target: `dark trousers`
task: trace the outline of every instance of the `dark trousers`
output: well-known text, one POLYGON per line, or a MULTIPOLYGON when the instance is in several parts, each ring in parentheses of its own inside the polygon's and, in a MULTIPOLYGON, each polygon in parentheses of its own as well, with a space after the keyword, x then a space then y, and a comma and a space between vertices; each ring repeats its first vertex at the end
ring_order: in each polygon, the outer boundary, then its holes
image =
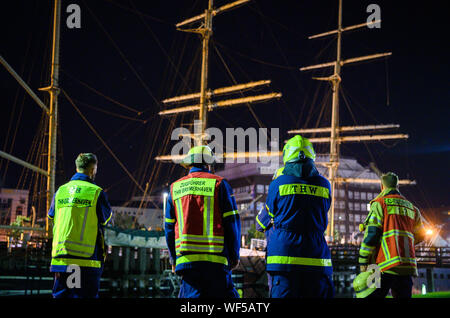
POLYGON ((385 298, 388 294, 390 290, 392 294, 393 298, 411 298, 412 294, 412 289, 413 283, 411 275, 403 276, 384 273, 381 276, 381 286, 375 290, 372 294, 371 294, 366 298, 385 298))
POLYGON ((80 267, 80 288, 76 288, 71 286, 70 282, 73 282, 72 278, 68 277, 73 273, 59 272, 55 272, 55 279, 52 294, 54 298, 98 298, 98 294, 100 285, 101 271, 95 269, 80 267), (68 284, 68 279, 69 280, 69 287, 68 284))
POLYGON ((294 271, 296 272, 270 272, 269 277, 272 283, 269 283, 270 289, 270 298, 334 298, 334 286, 331 275, 329 275, 319 272, 308 272, 304 271, 300 272, 294 271))
POLYGON ((231 271, 218 268, 214 268, 188 269, 177 272, 177 274, 181 275, 182 279, 179 295, 178 298, 239 298, 239 295, 234 286, 231 275, 231 271))

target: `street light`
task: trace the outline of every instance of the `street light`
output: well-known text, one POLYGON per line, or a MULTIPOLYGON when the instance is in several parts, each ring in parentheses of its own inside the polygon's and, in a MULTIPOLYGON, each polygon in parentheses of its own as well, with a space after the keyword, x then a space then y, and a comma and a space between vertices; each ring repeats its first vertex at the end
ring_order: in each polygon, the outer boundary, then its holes
POLYGON ((433 230, 431 229, 427 229, 426 231, 426 235, 431 236, 433 234, 433 230))

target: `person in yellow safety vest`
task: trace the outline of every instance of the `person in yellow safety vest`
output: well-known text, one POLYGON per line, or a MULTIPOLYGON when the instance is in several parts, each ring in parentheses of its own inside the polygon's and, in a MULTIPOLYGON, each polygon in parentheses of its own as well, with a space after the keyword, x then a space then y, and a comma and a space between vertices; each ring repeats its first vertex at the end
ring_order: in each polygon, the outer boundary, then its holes
POLYGON ((417 267, 414 246, 424 240, 424 230, 419 209, 399 193, 398 185, 398 176, 391 171, 381 176, 381 193, 370 202, 370 211, 364 223, 359 228, 365 231, 364 238, 359 251, 359 262, 361 272, 366 272, 368 264, 377 264, 381 277, 381 287, 375 289, 369 294, 365 293, 364 288, 359 288, 358 293, 364 294, 367 298, 385 298, 390 289, 394 298, 411 298, 412 290, 412 276, 417 276, 417 267))
POLYGON ((52 257, 50 271, 55 273, 55 280, 52 294, 54 298, 98 298, 100 279, 106 255, 103 227, 111 220, 112 211, 106 195, 102 189, 94 183, 97 170, 97 157, 91 153, 81 153, 75 161, 77 173, 73 176, 69 182, 61 186, 54 195, 48 216, 53 222, 52 257))
POLYGON ((231 276, 231 270, 237 266, 239 261, 240 241, 240 218, 232 189, 225 179, 212 173, 210 170, 216 159, 210 148, 206 146, 196 146, 191 149, 181 163, 183 167, 190 169, 188 175, 172 183, 167 200, 165 215, 165 233, 173 271, 182 278, 179 298, 198 298, 202 297, 239 298, 239 294, 234 287, 231 276))

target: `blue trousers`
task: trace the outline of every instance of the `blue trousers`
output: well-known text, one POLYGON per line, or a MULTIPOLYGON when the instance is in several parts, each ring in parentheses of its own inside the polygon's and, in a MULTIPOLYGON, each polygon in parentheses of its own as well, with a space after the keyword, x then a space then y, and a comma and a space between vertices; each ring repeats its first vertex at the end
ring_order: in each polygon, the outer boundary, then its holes
POLYGON ((381 278, 381 286, 375 290, 372 294, 371 294, 366 298, 385 298, 389 292, 390 289, 393 297, 394 298, 412 298, 412 287, 413 285, 412 276, 404 276, 382 273, 381 278))
POLYGON ((100 285, 100 280, 102 271, 98 269, 94 269, 90 268, 80 267, 80 288, 69 288, 67 284, 68 278, 70 282, 73 279, 68 277, 73 273, 59 272, 55 272, 55 279, 53 288, 52 292, 53 298, 98 298, 98 294, 100 285))
POLYGON ((269 284, 270 288, 270 297, 273 298, 334 298, 334 286, 331 275, 318 272, 294 271, 292 272, 270 272, 271 283, 269 284))
POLYGON ((178 275, 181 275, 182 279, 179 295, 178 298, 239 298, 239 294, 235 288, 233 282, 232 283, 231 271, 219 268, 203 268, 201 269, 187 269, 177 272, 178 275))

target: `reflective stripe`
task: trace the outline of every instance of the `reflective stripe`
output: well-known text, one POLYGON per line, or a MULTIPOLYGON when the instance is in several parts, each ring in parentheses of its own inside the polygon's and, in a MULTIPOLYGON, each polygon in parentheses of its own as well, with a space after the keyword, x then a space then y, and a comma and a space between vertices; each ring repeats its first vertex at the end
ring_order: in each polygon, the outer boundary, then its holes
POLYGON ((367 227, 368 228, 372 226, 378 228, 382 229, 382 225, 380 224, 370 223, 372 224, 368 224, 367 227))
POLYGON ((374 225, 375 225, 375 226, 383 223, 381 219, 376 215, 371 215, 371 216, 368 221, 369 224, 374 225), (377 222, 375 223, 371 223, 375 218, 377 222))
POLYGON ((101 268, 101 263, 100 261, 92 260, 76 259, 58 258, 52 258, 51 263, 51 265, 66 265, 64 266, 71 265, 77 265, 83 267, 88 267, 101 268))
POLYGON ((399 198, 385 198, 384 201, 386 205, 391 206, 398 206, 402 207, 415 211, 412 203, 406 200, 399 198))
POLYGON ((363 249, 367 251, 373 251, 375 248, 375 246, 371 246, 366 244, 363 242, 362 241, 361 248, 362 249, 363 249))
POLYGON ((393 258, 379 264, 377 265, 379 266, 381 270, 393 264, 398 262, 401 263, 408 263, 413 264, 414 268, 416 265, 416 260, 413 258, 406 258, 398 256, 393 258))
POLYGON ((329 199, 329 189, 324 187, 305 184, 285 184, 279 186, 279 192, 280 196, 290 195, 295 194, 303 194, 316 196, 325 198, 329 199))
POLYGON ((256 220, 261 227, 262 228, 265 230, 266 229, 266 225, 265 227, 258 218, 258 217, 257 215, 256 220))
POLYGON ((232 210, 234 211, 227 212, 223 214, 223 218, 228 217, 226 216, 238 215, 239 213, 239 211, 237 210, 232 210))
POLYGON ((266 208, 268 213, 270 217, 274 218, 274 216, 270 211, 267 205, 266 204, 266 208))
MULTIPOLYGON (((60 252, 64 251, 72 253, 71 255, 81 254, 82 255, 91 256, 92 254, 92 253, 81 251, 73 249, 67 248, 68 247, 63 247, 61 248, 56 250, 56 255, 59 255, 60 252)), ((66 252, 65 254, 67 254, 66 252)))
POLYGON ((72 244, 88 247, 95 247, 95 245, 84 244, 82 243, 66 240, 67 241, 58 242, 58 245, 67 243, 72 244))
POLYGON ((267 264, 282 264, 297 265, 320 266, 326 267, 328 266, 332 266, 332 262, 331 259, 306 258, 302 257, 282 256, 268 256, 267 259, 267 264))
POLYGON ((214 242, 223 243, 224 241, 224 237, 222 236, 212 236, 208 237, 197 235, 191 235, 183 234, 181 238, 177 238, 176 241, 177 242, 183 240, 187 241, 185 240, 196 242, 194 241, 201 242, 214 242))
POLYGON ((216 179, 202 178, 190 178, 175 182, 172 189, 173 199, 176 200, 184 196, 189 195, 214 196, 215 185, 216 183, 216 179))
POLYGON ((368 264, 368 260, 367 258, 359 257, 358 259, 358 263, 361 264, 368 264))
POLYGON ((414 234, 408 231, 406 231, 394 229, 383 233, 383 237, 385 238, 390 237, 395 235, 398 236, 406 236, 414 240, 414 234))
POLYGON ((83 224, 81 230, 80 239, 81 243, 83 241, 85 229, 88 215, 89 210, 89 206, 86 206, 85 209, 83 224))
POLYGON ((228 265, 228 261, 226 257, 217 255, 205 254, 192 254, 190 255, 185 255, 180 257, 176 259, 176 265, 193 262, 200 261, 210 262, 217 263, 225 265, 228 265))
POLYGON ((112 212, 111 211, 110 215, 107 220, 103 223, 102 224, 102 225, 106 225, 110 220, 112 216, 112 212))
POLYGON ((218 253, 222 252, 223 248, 223 245, 206 245, 186 244, 185 243, 177 247, 177 251, 180 252, 205 252, 218 253))
POLYGON ((176 220, 175 219, 165 218, 165 222, 168 223, 175 223, 176 220))
POLYGON ((177 208, 177 215, 178 223, 179 235, 181 238, 182 232, 183 234, 184 221, 182 208, 181 199, 177 199, 175 202, 175 204, 177 208))
POLYGON ((210 204, 214 202, 213 198, 209 196, 205 196, 204 199, 204 208, 203 215, 204 219, 203 230, 203 234, 207 236, 211 236, 213 232, 213 208, 210 204))
POLYGON ((382 245, 381 243, 383 251, 386 261, 387 260, 391 259, 390 258, 390 254, 388 249, 387 246, 385 238, 383 236, 382 241, 382 245))

